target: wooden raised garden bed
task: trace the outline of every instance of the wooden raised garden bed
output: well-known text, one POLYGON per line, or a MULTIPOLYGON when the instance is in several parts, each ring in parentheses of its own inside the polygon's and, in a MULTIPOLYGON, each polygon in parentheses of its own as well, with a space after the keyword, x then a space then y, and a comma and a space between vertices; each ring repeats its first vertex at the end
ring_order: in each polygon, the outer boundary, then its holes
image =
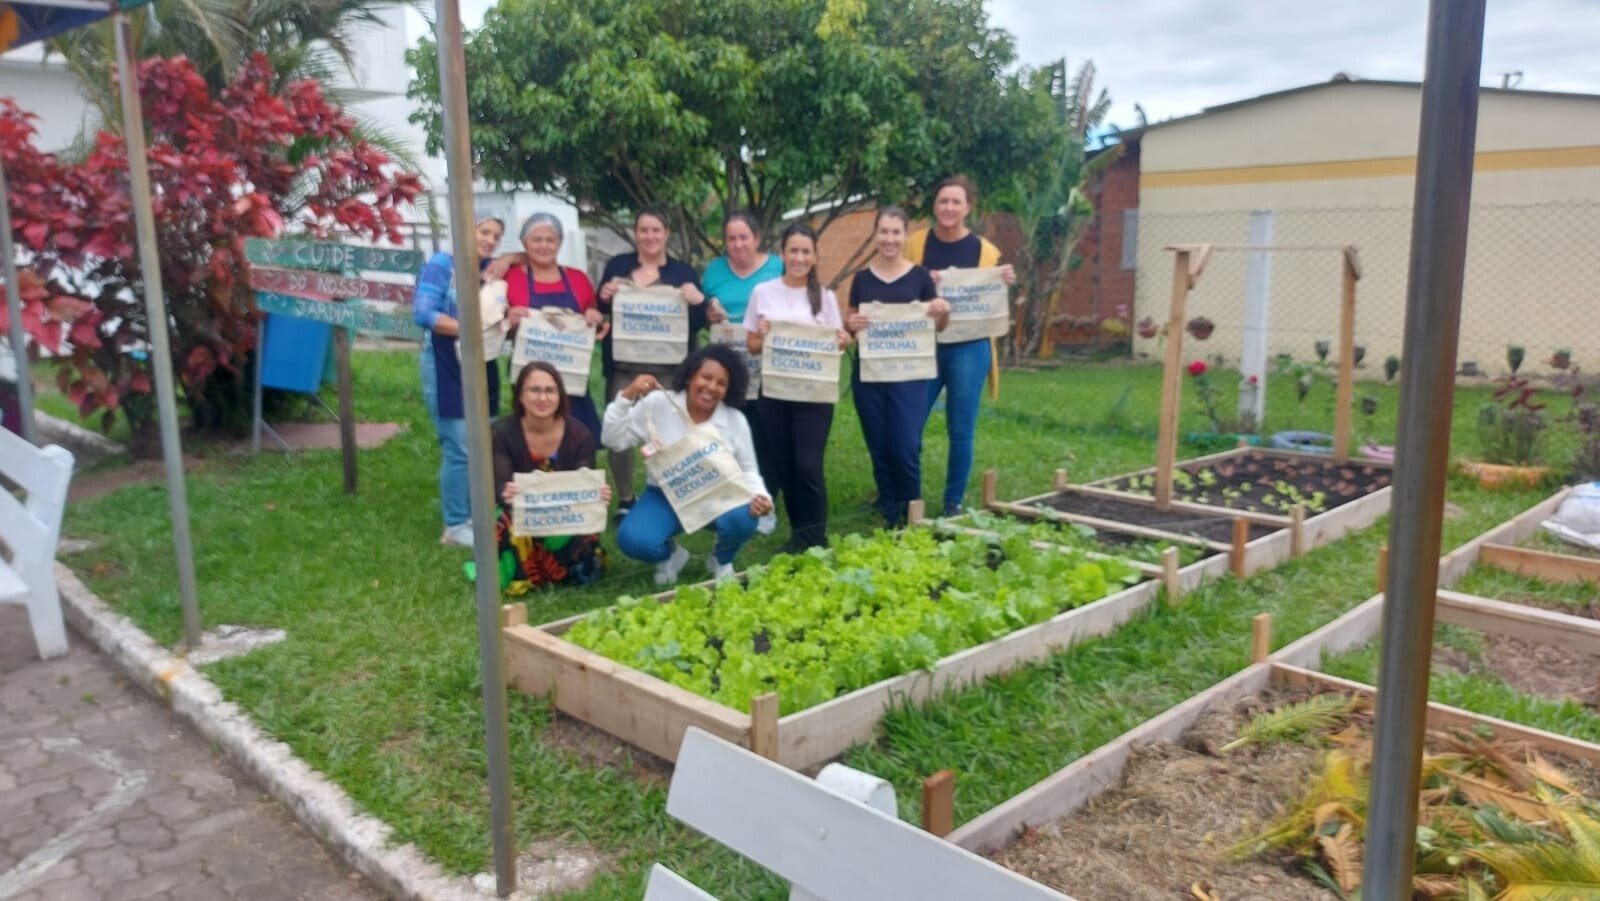
MULTIPOLYGON (((1129 775, 1126 768, 1139 750, 1159 742, 1178 746, 1171 753, 1175 758, 1194 757, 1180 747, 1185 734, 1209 712, 1225 711, 1251 696, 1282 689, 1376 696, 1375 688, 1315 671, 1324 656, 1356 648, 1377 638, 1384 597, 1380 593, 1318 630, 1268 656, 1269 640, 1258 630, 1253 665, 1118 737, 951 832, 947 839, 975 853, 996 854, 1011 846, 1018 836, 1071 817, 1129 775)), ((1538 523, 1552 513, 1566 494, 1562 492, 1441 557, 1438 621, 1600 653, 1600 624, 1569 616, 1466 595, 1449 590, 1482 557, 1494 558, 1496 547, 1515 546, 1537 530, 1538 523)), ((1431 702, 1427 720, 1431 729, 1491 730, 1500 739, 1524 742, 1541 753, 1600 771, 1600 745, 1431 702)), ((1283 872, 1260 897, 1316 898, 1319 887, 1283 872)), ((1215 775, 1199 758, 1180 762, 1181 776, 1195 783, 1215 775)), ((1115 845, 1115 837, 1095 838, 1097 829, 1086 830, 1091 840, 1115 845)), ((1117 800, 1129 807, 1143 802, 1131 795, 1117 800)), ((1217 853, 1233 842, 1216 835, 1217 853)), ((1239 816, 1261 816, 1259 810, 1242 810, 1239 816)), ((1163 825, 1152 821, 1149 832, 1161 833, 1163 825)), ((1205 881, 1205 873, 1189 876, 1196 883, 1205 881)), ((1201 736, 1190 747, 1208 747, 1201 736)), ((1012 857, 1001 852, 1001 862, 1012 863, 1012 857)), ((1029 857, 1026 851, 1014 854, 1019 861, 1029 857)), ((1137 774, 1144 781, 1149 771, 1142 769, 1137 774)))
MULTIPOLYGON (((1202 541, 1206 547, 1229 554, 1235 573, 1242 577, 1277 566, 1284 561, 1374 523, 1388 511, 1390 466, 1366 461, 1349 461, 1342 467, 1315 455, 1253 449, 1238 449, 1183 462, 1178 469, 1199 485, 1199 473, 1221 466, 1229 471, 1231 479, 1243 480, 1245 466, 1282 465, 1313 472, 1329 467, 1336 482, 1342 469, 1374 470, 1364 485, 1369 493, 1340 496, 1337 503, 1327 498, 1321 513, 1310 509, 1303 503, 1290 505, 1288 514, 1263 509, 1235 508, 1176 498, 1163 507, 1151 495, 1139 492, 1141 480, 1155 471, 1145 470, 1084 485, 1069 484, 1064 471, 1058 470, 1053 491, 1012 501, 998 501, 996 473, 984 474, 983 502, 986 509, 1026 518, 1053 518, 1168 541, 1202 541)), ((1312 476, 1302 477, 1307 500, 1314 495, 1312 476)))
MULTIPOLYGON (((873 739, 882 716, 895 705, 921 703, 934 696, 1009 670, 1092 637, 1107 635, 1152 604, 1161 594, 1162 580, 1141 569, 1142 581, 998 638, 942 657, 930 667, 891 677, 780 717, 776 694, 754 697, 749 710, 736 709, 611 659, 562 638, 586 616, 576 616, 538 626, 527 625, 515 604, 503 631, 509 685, 528 694, 551 697, 555 708, 666 760, 674 760, 685 729, 693 725, 796 769, 807 769, 829 761, 849 747, 873 739)), ((675 591, 655 596, 656 603, 673 603, 675 591)))

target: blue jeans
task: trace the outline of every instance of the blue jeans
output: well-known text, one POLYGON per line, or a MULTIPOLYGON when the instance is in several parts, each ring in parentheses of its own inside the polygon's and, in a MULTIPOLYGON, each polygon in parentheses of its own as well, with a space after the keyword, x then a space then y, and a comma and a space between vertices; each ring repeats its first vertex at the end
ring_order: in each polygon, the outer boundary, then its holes
POLYGON ((465 421, 461 418, 440 418, 434 358, 431 343, 425 342, 420 363, 424 402, 437 433, 441 452, 441 463, 438 476, 443 521, 447 527, 468 522, 471 518, 470 495, 465 421))
MULTIPOLYGON (((618 527, 616 539, 619 549, 625 556, 651 563, 659 563, 669 559, 673 550, 672 539, 684 530, 664 494, 658 487, 651 485, 639 496, 634 506, 618 527)), ((711 525, 717 536, 714 554, 719 564, 731 564, 737 553, 756 531, 757 518, 751 514, 747 505, 741 505, 719 516, 711 525)))
POLYGON ((991 343, 987 338, 965 342, 937 345, 938 376, 930 383, 926 411, 930 413, 942 389, 946 394, 946 416, 949 449, 946 486, 943 499, 945 511, 961 507, 973 465, 976 427, 980 402, 992 358, 991 343))
POLYGON ((891 526, 898 526, 904 521, 908 503, 921 497, 921 457, 924 428, 928 413, 928 381, 875 383, 860 381, 858 377, 854 385, 854 399, 865 442, 871 461, 878 497, 877 508, 891 526))

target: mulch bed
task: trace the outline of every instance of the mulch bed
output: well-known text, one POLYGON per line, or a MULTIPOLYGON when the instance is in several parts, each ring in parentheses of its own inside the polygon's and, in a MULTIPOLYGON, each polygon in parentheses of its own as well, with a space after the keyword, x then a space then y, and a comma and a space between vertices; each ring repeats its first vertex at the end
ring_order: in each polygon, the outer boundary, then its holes
MULTIPOLYGON (((1232 540, 1233 518, 1225 515, 1216 516, 1180 510, 1159 510, 1150 504, 1074 492, 1069 489, 1038 500, 1038 504, 1058 511, 1140 526, 1180 534, 1192 535, 1226 543, 1232 540)), ((1273 534, 1272 527, 1251 523, 1249 537, 1253 540, 1273 534)))
MULTIPOLYGON (((1301 795, 1326 749, 1292 742, 1247 746, 1223 755, 1217 751, 1257 714, 1310 696, 1307 690, 1276 688, 1205 715, 1175 743, 1161 743, 1135 749, 1118 782, 1074 816, 1032 831, 993 857, 997 863, 1077 898, 1137 901, 1174 901, 1194 898, 1190 888, 1198 883, 1211 895, 1230 901, 1336 901, 1336 896, 1319 885, 1294 860, 1270 856, 1240 861, 1226 856, 1228 848, 1259 833, 1301 795)), ((1592 767, 1546 755, 1592 797, 1600 776, 1592 767)))
MULTIPOLYGON (((1173 497, 1186 501, 1249 511, 1286 515, 1293 502, 1283 490, 1285 484, 1303 499, 1322 494, 1321 510, 1308 509, 1308 514, 1328 511, 1362 498, 1391 484, 1391 467, 1354 460, 1342 465, 1329 460, 1281 455, 1258 451, 1245 451, 1227 458, 1208 463, 1181 466, 1177 469, 1188 474, 1191 480, 1186 485, 1175 477, 1173 497)), ((1144 476, 1125 476, 1105 485, 1111 489, 1148 494, 1152 489, 1140 483, 1144 476)))

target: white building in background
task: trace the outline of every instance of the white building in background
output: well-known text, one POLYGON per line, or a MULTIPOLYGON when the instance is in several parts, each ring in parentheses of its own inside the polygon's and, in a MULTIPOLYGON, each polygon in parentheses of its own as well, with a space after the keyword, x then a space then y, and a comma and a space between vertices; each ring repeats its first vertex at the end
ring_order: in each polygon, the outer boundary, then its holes
MULTIPOLYGON (((430 192, 435 195, 435 212, 448 224, 446 161, 441 157, 424 155, 424 129, 407 121, 416 107, 404 94, 414 75, 403 55, 416 41, 420 19, 395 6, 374 11, 381 23, 361 30, 355 42, 355 73, 342 75, 329 90, 352 112, 409 144, 430 192)), ((97 115, 80 92, 76 78, 59 57, 47 58, 36 44, 0 56, 0 96, 12 97, 22 109, 37 115, 38 143, 44 150, 67 148, 78 134, 97 126, 97 115)), ((586 243, 579 228, 577 209, 560 199, 532 192, 496 193, 481 184, 474 186, 475 208, 482 214, 501 216, 508 224, 502 250, 520 249, 516 231, 521 220, 536 211, 550 211, 561 218, 567 235, 559 258, 563 264, 587 269, 586 243)))

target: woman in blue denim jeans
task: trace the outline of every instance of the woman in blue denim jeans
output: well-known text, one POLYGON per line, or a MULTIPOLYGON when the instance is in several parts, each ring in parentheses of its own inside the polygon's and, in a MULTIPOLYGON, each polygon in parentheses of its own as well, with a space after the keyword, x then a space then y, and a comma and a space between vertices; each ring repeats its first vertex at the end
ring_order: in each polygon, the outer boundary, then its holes
MULTIPOLYGON (((943 500, 943 515, 959 514, 973 466, 977 417, 984 384, 990 372, 993 356, 992 338, 981 338, 969 341, 937 344, 938 375, 931 383, 927 402, 929 414, 941 391, 946 395, 946 421, 949 447, 946 484, 943 500)), ((993 243, 973 233, 967 225, 967 217, 977 202, 977 189, 968 177, 958 175, 942 180, 936 187, 934 197, 934 228, 916 231, 906 242, 905 257, 926 268, 937 283, 941 271, 948 268, 980 268, 1000 266, 1000 251, 993 243)), ((1008 286, 1015 283, 1015 271, 1009 263, 1001 266, 1001 278, 1008 286)))
MULTIPOLYGON (((458 350, 459 319, 456 293, 453 284, 453 256, 446 251, 432 255, 419 274, 413 302, 413 320, 426 331, 420 364, 424 401, 437 432, 442 456, 439 474, 440 497, 444 527, 441 543, 468 546, 473 544, 461 363, 458 350)), ((489 262, 504 232, 504 223, 498 218, 484 217, 475 224, 475 245, 480 271, 489 262)), ((487 360, 484 365, 488 388, 488 412, 492 417, 498 408, 499 376, 494 360, 487 360)))

